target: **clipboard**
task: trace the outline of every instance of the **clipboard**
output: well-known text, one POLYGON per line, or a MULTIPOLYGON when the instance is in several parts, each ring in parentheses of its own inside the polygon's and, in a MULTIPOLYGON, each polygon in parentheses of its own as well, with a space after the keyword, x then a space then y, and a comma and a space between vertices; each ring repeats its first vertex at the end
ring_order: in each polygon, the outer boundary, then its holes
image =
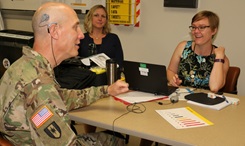
POLYGON ((219 97, 217 97, 213 99, 208 97, 208 94, 200 92, 201 93, 195 93, 184 96, 186 97, 184 98, 188 101, 186 102, 192 104, 199 106, 208 108, 218 110, 220 110, 226 107, 231 104, 231 102, 227 102, 226 99, 219 97))
POLYGON ((213 105, 221 103, 225 101, 225 98, 218 97, 214 98, 209 98, 207 93, 203 93, 201 92, 199 93, 195 93, 186 95, 185 98, 187 100, 193 101, 199 103, 209 105, 213 105))

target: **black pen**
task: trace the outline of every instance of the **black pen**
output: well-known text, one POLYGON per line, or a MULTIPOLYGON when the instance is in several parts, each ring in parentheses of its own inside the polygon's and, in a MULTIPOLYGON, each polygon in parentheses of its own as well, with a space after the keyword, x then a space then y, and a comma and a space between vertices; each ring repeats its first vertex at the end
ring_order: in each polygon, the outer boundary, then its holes
POLYGON ((229 102, 225 96, 223 95, 221 96, 224 98, 227 103, 229 103, 229 102))

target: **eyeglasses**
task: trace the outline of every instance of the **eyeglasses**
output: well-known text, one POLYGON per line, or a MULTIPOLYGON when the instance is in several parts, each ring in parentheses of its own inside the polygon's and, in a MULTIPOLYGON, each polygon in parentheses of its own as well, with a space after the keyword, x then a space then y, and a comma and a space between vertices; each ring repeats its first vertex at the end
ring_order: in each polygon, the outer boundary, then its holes
POLYGON ((201 26, 197 27, 193 26, 189 26, 189 28, 191 31, 195 31, 197 28, 199 31, 203 31, 207 28, 211 26, 201 26))

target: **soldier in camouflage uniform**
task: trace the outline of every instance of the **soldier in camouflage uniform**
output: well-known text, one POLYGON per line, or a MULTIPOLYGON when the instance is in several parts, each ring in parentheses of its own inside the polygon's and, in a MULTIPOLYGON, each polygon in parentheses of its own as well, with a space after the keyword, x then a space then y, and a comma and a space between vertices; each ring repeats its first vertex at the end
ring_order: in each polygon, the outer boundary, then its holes
POLYGON ((10 141, 15 145, 33 145, 41 146, 54 145, 61 146, 80 145, 85 146, 89 145, 104 146, 114 145, 118 139, 112 136, 102 133, 96 133, 88 135, 82 135, 76 136, 69 126, 70 118, 69 120, 68 111, 89 105, 99 99, 111 95, 116 95, 128 91, 128 84, 122 81, 118 81, 110 86, 93 87, 81 90, 75 90, 61 89, 55 80, 53 68, 66 59, 77 55, 79 40, 84 37, 79 25, 79 20, 73 9, 62 3, 49 2, 42 5, 35 13, 32 21, 35 41, 32 49, 28 47, 23 47, 23 56, 8 68, 0 81, 0 132, 10 141))

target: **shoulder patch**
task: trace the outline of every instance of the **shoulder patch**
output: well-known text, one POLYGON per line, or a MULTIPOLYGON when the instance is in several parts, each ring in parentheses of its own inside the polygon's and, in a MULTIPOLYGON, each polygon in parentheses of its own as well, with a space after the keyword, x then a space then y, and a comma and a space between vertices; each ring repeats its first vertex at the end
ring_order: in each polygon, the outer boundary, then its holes
POLYGON ((59 139, 61 136, 61 130, 59 126, 57 125, 55 121, 54 121, 44 129, 45 133, 50 137, 55 139, 59 139))
POLYGON ((43 106, 42 108, 35 113, 34 114, 31 118, 31 120, 38 129, 40 126, 41 126, 49 119, 53 116, 53 113, 46 107, 48 106, 43 106))

